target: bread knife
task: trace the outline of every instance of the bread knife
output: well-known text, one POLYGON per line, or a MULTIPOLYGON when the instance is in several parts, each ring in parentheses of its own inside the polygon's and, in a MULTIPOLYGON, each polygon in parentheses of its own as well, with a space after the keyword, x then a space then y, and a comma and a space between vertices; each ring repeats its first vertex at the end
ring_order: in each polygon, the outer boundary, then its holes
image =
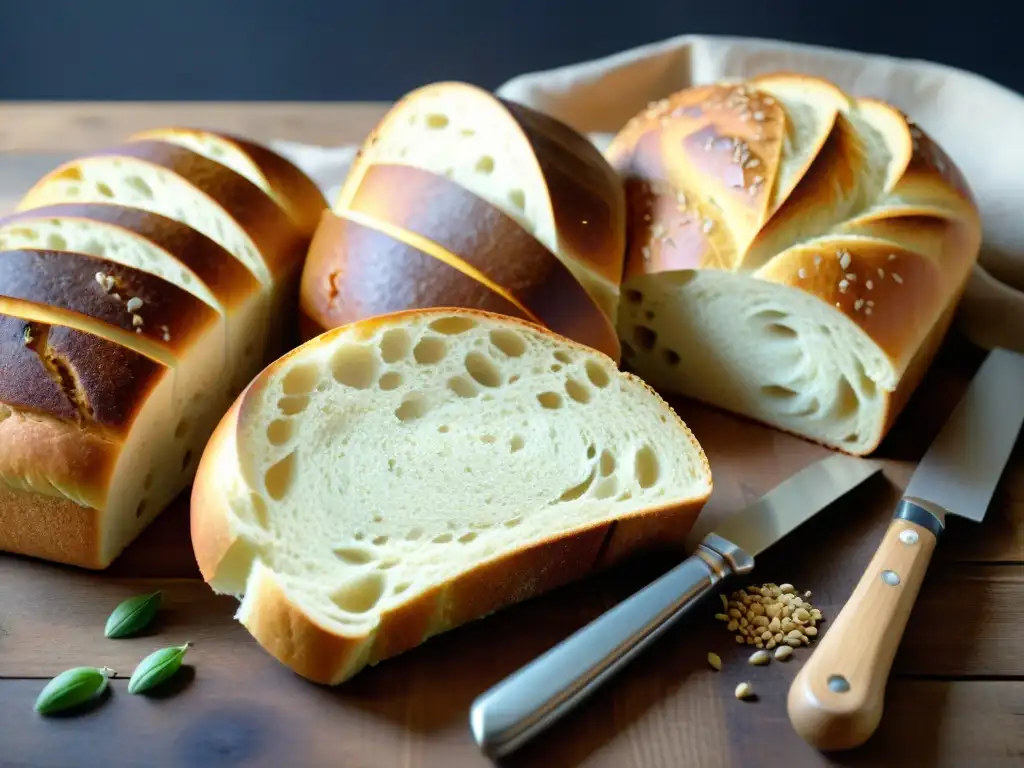
POLYGON ((812 464, 793 475, 751 505, 733 515, 701 540, 693 555, 478 697, 470 706, 470 728, 477 745, 493 760, 513 751, 568 712, 639 653, 726 577, 749 573, 754 566, 754 558, 804 522, 880 470, 876 463, 838 453, 812 464))
POLYGON ((983 520, 1024 421, 1024 355, 998 348, 990 351, 961 399, 915 469, 878 548, 853 592, 791 684, 786 705, 792 726, 806 742, 823 751, 852 749, 867 741, 881 721, 887 678, 933 551, 945 529, 947 515, 955 515, 976 522, 983 520))

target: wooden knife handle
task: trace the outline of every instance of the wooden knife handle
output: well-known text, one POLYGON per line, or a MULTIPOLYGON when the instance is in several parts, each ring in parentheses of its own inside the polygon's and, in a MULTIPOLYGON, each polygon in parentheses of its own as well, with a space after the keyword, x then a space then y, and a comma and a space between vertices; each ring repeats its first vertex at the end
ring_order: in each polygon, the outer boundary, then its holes
POLYGON ((787 703, 789 718, 795 730, 807 743, 823 751, 851 749, 864 743, 873 733, 881 720, 887 679, 897 650, 943 525, 940 517, 910 501, 903 500, 877 551, 849 599, 790 686, 787 703))

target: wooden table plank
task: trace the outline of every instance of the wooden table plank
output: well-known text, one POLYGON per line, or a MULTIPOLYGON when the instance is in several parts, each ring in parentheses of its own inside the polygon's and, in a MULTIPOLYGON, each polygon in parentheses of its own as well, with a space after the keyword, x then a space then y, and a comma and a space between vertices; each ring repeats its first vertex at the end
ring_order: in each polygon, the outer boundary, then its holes
POLYGON ((258 141, 288 140, 326 146, 337 146, 361 141, 388 108, 382 103, 296 103, 165 102, 143 103, 93 102, 1 102, 0 107, 0 152, 82 152, 101 148, 116 143, 131 133, 150 128, 177 125, 212 128, 237 133, 258 141))

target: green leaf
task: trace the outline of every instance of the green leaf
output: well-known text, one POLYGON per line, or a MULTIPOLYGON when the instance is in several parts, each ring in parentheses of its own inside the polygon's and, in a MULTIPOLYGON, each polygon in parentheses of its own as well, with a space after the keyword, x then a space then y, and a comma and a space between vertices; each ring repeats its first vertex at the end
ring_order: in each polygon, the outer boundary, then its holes
POLYGON ((174 675, 180 667, 187 650, 192 644, 188 642, 183 645, 161 649, 154 652, 141 661, 134 671, 129 681, 128 690, 132 695, 142 693, 164 682, 174 675))
POLYGON ((148 626, 155 616, 161 604, 162 593, 158 591, 150 594, 140 595, 128 599, 119 604, 109 616, 105 628, 105 635, 109 638, 119 638, 128 637, 138 633, 148 626))
POLYGON ((44 714, 50 714, 77 706, 90 700, 102 693, 107 687, 108 676, 114 673, 110 669, 84 666, 66 670, 50 680, 37 697, 35 704, 35 711, 44 714))

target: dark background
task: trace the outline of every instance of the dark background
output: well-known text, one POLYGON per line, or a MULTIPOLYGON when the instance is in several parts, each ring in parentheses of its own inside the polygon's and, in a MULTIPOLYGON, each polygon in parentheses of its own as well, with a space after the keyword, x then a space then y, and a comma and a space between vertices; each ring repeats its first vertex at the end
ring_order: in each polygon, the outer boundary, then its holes
POLYGON ((881 0, 838 2, 807 0, 521 0, 500 3, 481 0, 391 0, 384 2, 341 0, 175 0, 0 0, 0 99, 84 99, 391 100, 417 85, 440 79, 463 79, 492 89, 515 74, 581 61, 686 32, 764 37, 927 59, 975 71, 1018 91, 1024 90, 1024 59, 1019 6, 1009 1, 881 0))

